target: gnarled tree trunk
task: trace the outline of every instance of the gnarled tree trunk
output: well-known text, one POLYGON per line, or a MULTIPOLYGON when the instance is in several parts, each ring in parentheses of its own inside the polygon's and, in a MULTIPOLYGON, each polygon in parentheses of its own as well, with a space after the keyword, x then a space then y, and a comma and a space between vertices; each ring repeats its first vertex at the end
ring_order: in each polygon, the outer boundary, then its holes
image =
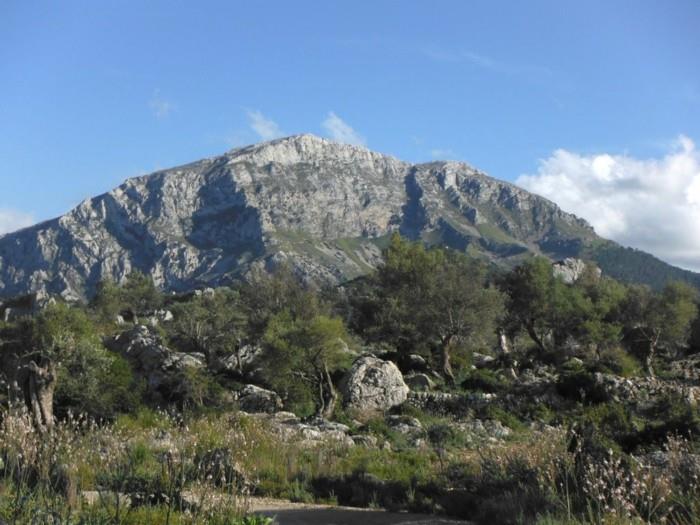
POLYGON ((38 363, 32 361, 20 369, 20 379, 19 383, 24 396, 24 400, 35 427, 42 433, 49 432, 54 426, 53 407, 53 401, 56 383, 56 368, 54 363, 48 359, 42 358, 38 363))
POLYGON ((332 417, 338 398, 337 392, 333 384, 331 376, 326 363, 324 361, 321 377, 322 378, 320 387, 321 403, 317 415, 326 419, 328 419, 332 417))
POLYGON ((453 344, 455 340, 454 334, 446 337, 441 341, 440 350, 440 366, 442 374, 449 385, 454 385, 455 380, 450 360, 450 355, 453 344))

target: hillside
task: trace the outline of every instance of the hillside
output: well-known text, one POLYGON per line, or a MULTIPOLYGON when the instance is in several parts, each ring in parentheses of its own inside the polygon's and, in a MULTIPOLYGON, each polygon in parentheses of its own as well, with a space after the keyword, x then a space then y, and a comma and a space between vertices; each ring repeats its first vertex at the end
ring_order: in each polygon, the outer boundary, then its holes
POLYGON ((303 278, 339 282, 364 274, 377 265, 388 235, 397 230, 409 238, 459 249, 509 267, 531 254, 543 254, 554 259, 578 255, 596 260, 605 272, 623 280, 634 280, 658 286, 671 277, 699 283, 699 275, 671 267, 645 253, 626 249, 598 237, 586 222, 565 212, 550 201, 507 183, 490 177, 464 163, 442 162, 412 164, 356 146, 343 145, 310 135, 300 135, 233 150, 226 154, 129 180, 107 193, 85 201, 64 216, 0 237, 0 297, 35 292, 57 294, 75 300, 91 294, 102 278, 121 281, 135 269, 151 275, 162 289, 180 291, 207 285, 224 284, 258 266, 271 267, 288 260, 303 278))

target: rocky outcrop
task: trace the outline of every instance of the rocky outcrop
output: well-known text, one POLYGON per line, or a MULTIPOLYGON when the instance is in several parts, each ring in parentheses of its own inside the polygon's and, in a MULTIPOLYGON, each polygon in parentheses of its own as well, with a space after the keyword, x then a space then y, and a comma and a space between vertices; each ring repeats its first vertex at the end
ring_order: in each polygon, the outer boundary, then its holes
MULTIPOLYGON (((586 263, 580 259, 572 258, 565 258, 564 260, 558 261, 552 264, 553 273, 556 277, 560 278, 567 284, 574 284, 583 274, 587 267, 586 263)), ((599 277, 602 273, 600 269, 595 269, 599 277)))
POLYGON ((700 402, 700 386, 679 381, 665 380, 653 377, 645 377, 625 378, 610 374, 596 373, 594 377, 598 387, 604 391, 609 398, 615 401, 640 405, 657 400, 666 396, 671 396, 683 400, 691 406, 697 406, 700 402))
POLYGON ((356 360, 342 381, 341 388, 345 406, 361 412, 384 411, 401 404, 406 400, 409 390, 398 367, 392 361, 386 361, 370 355, 365 355, 356 360))
POLYGON ((316 418, 304 421, 291 412, 278 412, 274 414, 259 413, 249 414, 242 412, 242 417, 251 417, 262 423, 269 432, 286 442, 293 441, 304 447, 312 447, 329 442, 335 444, 349 447, 354 446, 355 442, 348 426, 321 418, 316 418))
POLYGON ((280 411, 283 407, 282 400, 276 392, 252 385, 246 385, 238 394, 237 399, 241 410, 251 413, 272 413, 280 411))
POLYGON ((142 325, 138 325, 104 341, 105 345, 111 350, 119 353, 129 360, 137 373, 146 379, 150 391, 158 392, 168 398, 176 397, 180 389, 183 385, 179 374, 189 369, 203 369, 206 365, 205 357, 201 354, 176 352, 164 345, 161 339, 152 327, 142 325))
POLYGON ((269 268, 288 262, 301 277, 337 282, 366 273, 381 261, 380 238, 397 231, 411 238, 429 238, 455 248, 478 250, 500 261, 529 250, 561 257, 596 236, 584 221, 565 213, 549 201, 506 182, 498 181, 463 163, 435 162, 414 165, 355 146, 339 144, 306 134, 228 151, 223 155, 131 179, 108 193, 89 199, 61 217, 0 237, 0 298, 35 292, 59 295, 65 299, 79 299, 91 294, 98 282, 106 277, 120 283, 134 269, 151 275, 161 288, 180 291, 224 284, 256 267, 269 268))

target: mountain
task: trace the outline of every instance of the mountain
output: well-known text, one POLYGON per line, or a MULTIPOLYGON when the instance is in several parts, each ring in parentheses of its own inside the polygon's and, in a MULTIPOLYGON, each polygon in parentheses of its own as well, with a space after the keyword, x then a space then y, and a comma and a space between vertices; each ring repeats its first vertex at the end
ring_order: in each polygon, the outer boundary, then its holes
POLYGON ((177 291, 229 282, 257 266, 270 268, 287 260, 305 278, 338 282, 367 273, 381 261, 381 248, 391 233, 397 231, 410 238, 459 249, 501 265, 512 265, 534 253, 557 259, 573 256, 594 259, 610 275, 657 285, 674 276, 700 285, 700 275, 674 268, 648 255, 599 238, 585 221, 561 210, 553 202, 491 177, 461 162, 412 164, 356 146, 340 144, 310 135, 299 135, 232 150, 226 154, 129 180, 107 193, 85 201, 61 217, 0 237, 0 296, 13 296, 32 292, 58 294, 71 300, 87 297, 102 278, 119 281, 135 269, 151 275, 162 288, 177 291))

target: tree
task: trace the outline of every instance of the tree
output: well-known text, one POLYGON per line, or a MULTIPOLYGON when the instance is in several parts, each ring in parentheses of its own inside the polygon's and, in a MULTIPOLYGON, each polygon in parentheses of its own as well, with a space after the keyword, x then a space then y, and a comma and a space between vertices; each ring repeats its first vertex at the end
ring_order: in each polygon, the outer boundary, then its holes
POLYGON ((410 352, 420 348, 437 349, 442 373, 448 382, 455 382, 450 358, 455 349, 467 340, 493 336, 496 319, 502 314, 503 298, 499 291, 493 287, 488 286, 485 267, 479 262, 455 251, 438 249, 427 250, 422 244, 407 242, 395 233, 385 254, 385 262, 379 268, 373 278, 374 292, 364 305, 365 317, 371 319, 366 330, 367 337, 392 342, 401 352, 410 352))
POLYGON ((285 311, 289 312, 293 317, 301 317, 310 318, 319 313, 329 311, 328 307, 320 301, 319 296, 313 288, 303 286, 288 265, 282 265, 271 273, 263 271, 253 272, 248 281, 241 284, 239 289, 241 305, 248 320, 246 329, 252 343, 261 340, 269 322, 274 316, 285 311))
POLYGON ((653 362, 656 356, 657 350, 660 346, 671 347, 682 345, 688 341, 692 322, 697 317, 698 311, 696 304, 697 293, 693 288, 682 282, 671 282, 659 293, 655 293, 645 286, 631 286, 625 302, 624 316, 626 323, 626 328, 635 342, 642 343, 645 347, 644 363, 647 372, 650 376, 654 376, 653 362))
POLYGON ((550 351, 561 346, 571 337, 597 352, 620 339, 620 325, 613 320, 625 293, 624 287, 610 279, 600 277, 593 265, 588 265, 582 276, 573 284, 567 284, 553 273, 550 261, 541 257, 536 257, 515 268, 503 277, 500 284, 507 297, 507 312, 506 325, 511 333, 523 329, 541 351, 550 351))
POLYGON ((236 291, 220 287, 214 294, 202 294, 185 303, 176 304, 172 309, 174 320, 168 328, 174 339, 180 343, 188 351, 201 353, 205 355, 209 369, 216 370, 219 366, 222 358, 232 355, 236 356, 237 371, 242 374, 241 351, 246 339, 247 320, 241 307, 239 295, 236 291))
POLYGON ((333 413, 338 397, 332 378, 332 373, 345 366, 350 358, 345 341, 349 338, 341 318, 318 315, 309 318, 299 316, 295 317, 288 310, 271 317, 264 335, 264 358, 266 365, 263 369, 266 380, 274 389, 284 393, 293 403, 300 404, 312 398, 316 415, 328 418, 333 413))
POLYGON ((24 399, 35 426, 41 432, 49 432, 54 426, 54 397, 59 373, 58 369, 62 360, 68 358, 82 342, 100 344, 89 318, 82 310, 58 303, 44 310, 29 326, 29 350, 22 358, 22 363, 18 371, 18 383, 22 389, 24 399))
POLYGON ((124 311, 130 311, 135 316, 141 314, 151 313, 162 306, 163 300, 162 294, 156 287, 151 277, 135 270, 129 274, 121 286, 108 279, 102 280, 98 285, 95 294, 90 303, 91 308, 96 312, 101 319, 112 323, 118 314, 124 311))
POLYGON ((500 285, 507 297, 507 310, 508 314, 507 323, 513 329, 524 329, 531 339, 541 351, 545 351, 553 347, 554 337, 554 330, 557 326, 557 321, 563 314, 556 309, 562 306, 567 310, 564 299, 564 283, 553 275, 551 264, 546 258, 537 257, 516 267, 503 277, 500 285))

